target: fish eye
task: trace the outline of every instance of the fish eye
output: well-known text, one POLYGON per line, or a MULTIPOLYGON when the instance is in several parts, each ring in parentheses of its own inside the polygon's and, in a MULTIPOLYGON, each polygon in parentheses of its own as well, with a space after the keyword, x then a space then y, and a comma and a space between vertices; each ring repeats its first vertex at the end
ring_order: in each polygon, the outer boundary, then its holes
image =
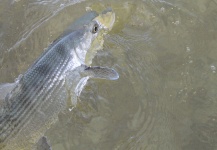
POLYGON ((99 28, 99 25, 96 23, 95 23, 92 29, 92 33, 94 34, 98 32, 99 28))

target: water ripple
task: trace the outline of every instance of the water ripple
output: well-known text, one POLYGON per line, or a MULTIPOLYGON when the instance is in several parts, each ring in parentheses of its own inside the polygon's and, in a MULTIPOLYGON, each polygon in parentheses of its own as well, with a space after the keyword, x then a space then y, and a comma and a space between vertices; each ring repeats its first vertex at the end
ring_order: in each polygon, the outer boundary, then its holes
MULTIPOLYGON (((36 17, 41 19, 37 20, 33 25, 30 25, 29 29, 27 25, 26 29, 23 32, 18 41, 12 46, 8 49, 8 52, 16 48, 24 41, 38 28, 48 21, 53 17, 55 16, 61 11, 67 7, 71 6, 72 5, 76 5, 74 4, 79 3, 84 1, 86 0, 72 0, 68 2, 64 3, 66 4, 60 3, 61 2, 58 0, 54 1, 42 1, 31 3, 28 5, 30 6, 34 5, 33 6, 38 8, 37 4, 38 5, 42 5, 41 4, 49 6, 51 4, 49 3, 56 4, 56 8, 55 6, 50 12, 47 12, 45 16, 41 17, 36 17), (64 7, 60 7, 58 6, 63 6, 64 5, 64 7), (59 2, 59 4, 57 4, 58 2, 59 2)), ((31 11, 33 10, 30 10, 31 14, 32 13, 31 11)), ((37 11, 38 13, 38 10, 37 11)))

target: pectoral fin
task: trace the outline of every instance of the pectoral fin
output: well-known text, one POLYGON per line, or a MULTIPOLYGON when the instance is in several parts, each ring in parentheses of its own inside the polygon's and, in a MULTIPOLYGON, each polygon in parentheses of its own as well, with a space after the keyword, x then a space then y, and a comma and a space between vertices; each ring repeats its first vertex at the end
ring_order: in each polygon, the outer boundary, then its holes
POLYGON ((76 95, 79 96, 80 96, 80 95, 86 84, 88 79, 90 78, 88 77, 83 77, 79 82, 76 87, 75 90, 76 95))
POLYGON ((92 67, 89 67, 85 68, 85 72, 89 77, 96 78, 100 78, 110 80, 117 80, 119 78, 119 74, 113 69, 105 67, 101 67, 96 66, 92 67))
POLYGON ((52 150, 51 146, 48 144, 47 138, 43 136, 38 142, 36 146, 37 146, 36 150, 52 150))

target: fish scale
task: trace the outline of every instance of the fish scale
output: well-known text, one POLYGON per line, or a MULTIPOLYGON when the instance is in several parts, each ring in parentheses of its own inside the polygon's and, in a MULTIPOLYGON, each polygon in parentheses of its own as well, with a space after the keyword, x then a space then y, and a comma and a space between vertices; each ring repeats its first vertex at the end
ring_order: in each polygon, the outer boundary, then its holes
MULTIPOLYGON (((62 46, 63 44, 68 45, 66 44, 70 42, 64 41, 63 42, 59 41, 56 46, 51 49, 39 61, 31 67, 21 79, 19 84, 22 85, 20 89, 19 93, 14 96, 7 101, 13 101, 12 105, 7 106, 5 115, 1 116, 1 122, 4 121, 1 124, 0 135, 4 134, 3 139, 1 138, 2 142, 11 134, 16 126, 16 131, 13 132, 17 133, 21 128, 19 127, 25 124, 26 119, 30 119, 28 113, 32 115, 37 108, 41 101, 42 100, 46 101, 48 99, 47 96, 52 94, 52 91, 44 91, 40 90, 44 87, 48 87, 51 83, 49 83, 54 81, 47 82, 48 79, 52 79, 56 78, 57 79, 66 72, 66 65, 62 65, 70 61, 73 58, 69 54, 70 49, 66 49, 67 46, 62 46), (39 91, 42 91, 40 95, 39 91)), ((52 86, 53 90, 55 89, 55 86, 52 86)), ((72 32, 72 36, 74 36, 72 32)), ((10 94, 13 95, 13 93, 10 94)), ((66 39, 61 39, 64 40, 66 39)))
MULTIPOLYGON (((22 126, 26 119, 23 119, 28 116, 27 114, 32 112, 37 108, 33 109, 32 106, 36 107, 38 102, 38 104, 40 104, 40 100, 43 100, 42 99, 46 101, 46 96, 53 93, 51 93, 47 91, 43 92, 40 95, 39 93, 43 87, 43 86, 46 87, 51 84, 49 83, 51 82, 46 82, 48 79, 53 78, 60 78, 58 77, 62 74, 58 74, 58 76, 54 76, 54 72, 56 74, 59 72, 63 72, 65 66, 60 63, 55 63, 54 62, 58 62, 56 56, 58 55, 53 55, 53 60, 54 61, 51 61, 52 59, 47 59, 48 56, 43 58, 55 64, 51 67, 46 67, 42 66, 48 62, 46 61, 37 62, 40 64, 38 66, 36 65, 35 69, 32 69, 28 72, 27 70, 27 74, 25 74, 21 80, 22 82, 28 82, 27 88, 25 88, 25 83, 24 84, 21 88, 20 92, 17 96, 12 99, 9 100, 17 102, 10 106, 12 108, 8 110, 10 115, 5 117, 6 116, 1 116, 1 118, 3 117, 7 118, 5 122, 4 121, 4 125, 9 124, 7 129, 1 130, 0 135, 6 130, 9 130, 9 127, 14 128, 20 124, 21 124, 22 126), (34 82, 39 82, 38 86, 33 85, 38 83, 34 82), (62 67, 57 67, 57 65, 59 65, 62 67), (37 100, 37 104, 35 101, 32 100, 37 100), (40 99, 37 97, 41 97, 40 99), (54 69, 57 68, 56 70, 54 69), (12 126, 14 125, 15 127, 12 126)), ((8 136, 11 133, 7 133, 8 136)), ((10 132, 14 131, 12 129, 10 132)), ((54 54, 56 53, 52 53, 50 54, 54 54)), ((64 60, 68 60, 66 59, 64 58, 64 60)), ((19 126, 18 128, 15 129, 19 129, 19 126)))
POLYGON ((85 57, 87 52, 95 49, 93 45, 97 45, 97 49, 101 46, 102 42, 98 41, 97 36, 103 36, 106 28, 110 29, 114 22, 114 14, 110 11, 108 11, 108 17, 112 17, 104 22, 109 24, 101 24, 106 17, 106 13, 99 15, 95 12, 89 12, 91 18, 84 17, 87 21, 82 22, 80 27, 76 23, 76 28, 72 29, 72 26, 59 39, 55 40, 24 74, 15 85, 14 89, 7 95, 3 103, 0 113, 0 149, 4 148, 5 150, 18 149, 31 149, 36 142, 43 136, 45 132, 58 118, 58 114, 66 108, 67 101, 71 94, 75 94, 77 84, 81 85, 80 90, 86 85, 81 83, 83 78, 80 73, 84 72, 84 76, 114 80, 119 77, 116 71, 109 68, 97 67, 96 69, 85 66, 85 57), (65 84, 66 80, 71 82, 65 84), (99 28, 97 32, 95 28, 99 28))

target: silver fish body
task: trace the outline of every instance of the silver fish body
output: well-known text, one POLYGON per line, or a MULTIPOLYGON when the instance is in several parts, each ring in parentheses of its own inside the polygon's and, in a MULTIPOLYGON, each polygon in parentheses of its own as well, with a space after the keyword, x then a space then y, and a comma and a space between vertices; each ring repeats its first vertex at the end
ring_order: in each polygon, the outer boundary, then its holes
MULTIPOLYGON (((7 95, 1 108, 0 115, 0 149, 31 149, 32 147, 52 124, 56 121, 60 112, 66 108, 67 101, 72 95, 77 83, 80 81, 81 77, 80 73, 86 70, 94 73, 96 69, 89 69, 89 67, 85 66, 85 57, 92 44, 101 33, 100 33, 104 26, 95 18, 98 16, 94 11, 90 13, 89 21, 82 22, 82 26, 74 25, 77 27, 71 27, 57 40, 52 44, 48 48, 23 75, 16 84, 15 88, 7 95)), ((115 77, 118 74, 113 70, 111 70, 115 77)))

